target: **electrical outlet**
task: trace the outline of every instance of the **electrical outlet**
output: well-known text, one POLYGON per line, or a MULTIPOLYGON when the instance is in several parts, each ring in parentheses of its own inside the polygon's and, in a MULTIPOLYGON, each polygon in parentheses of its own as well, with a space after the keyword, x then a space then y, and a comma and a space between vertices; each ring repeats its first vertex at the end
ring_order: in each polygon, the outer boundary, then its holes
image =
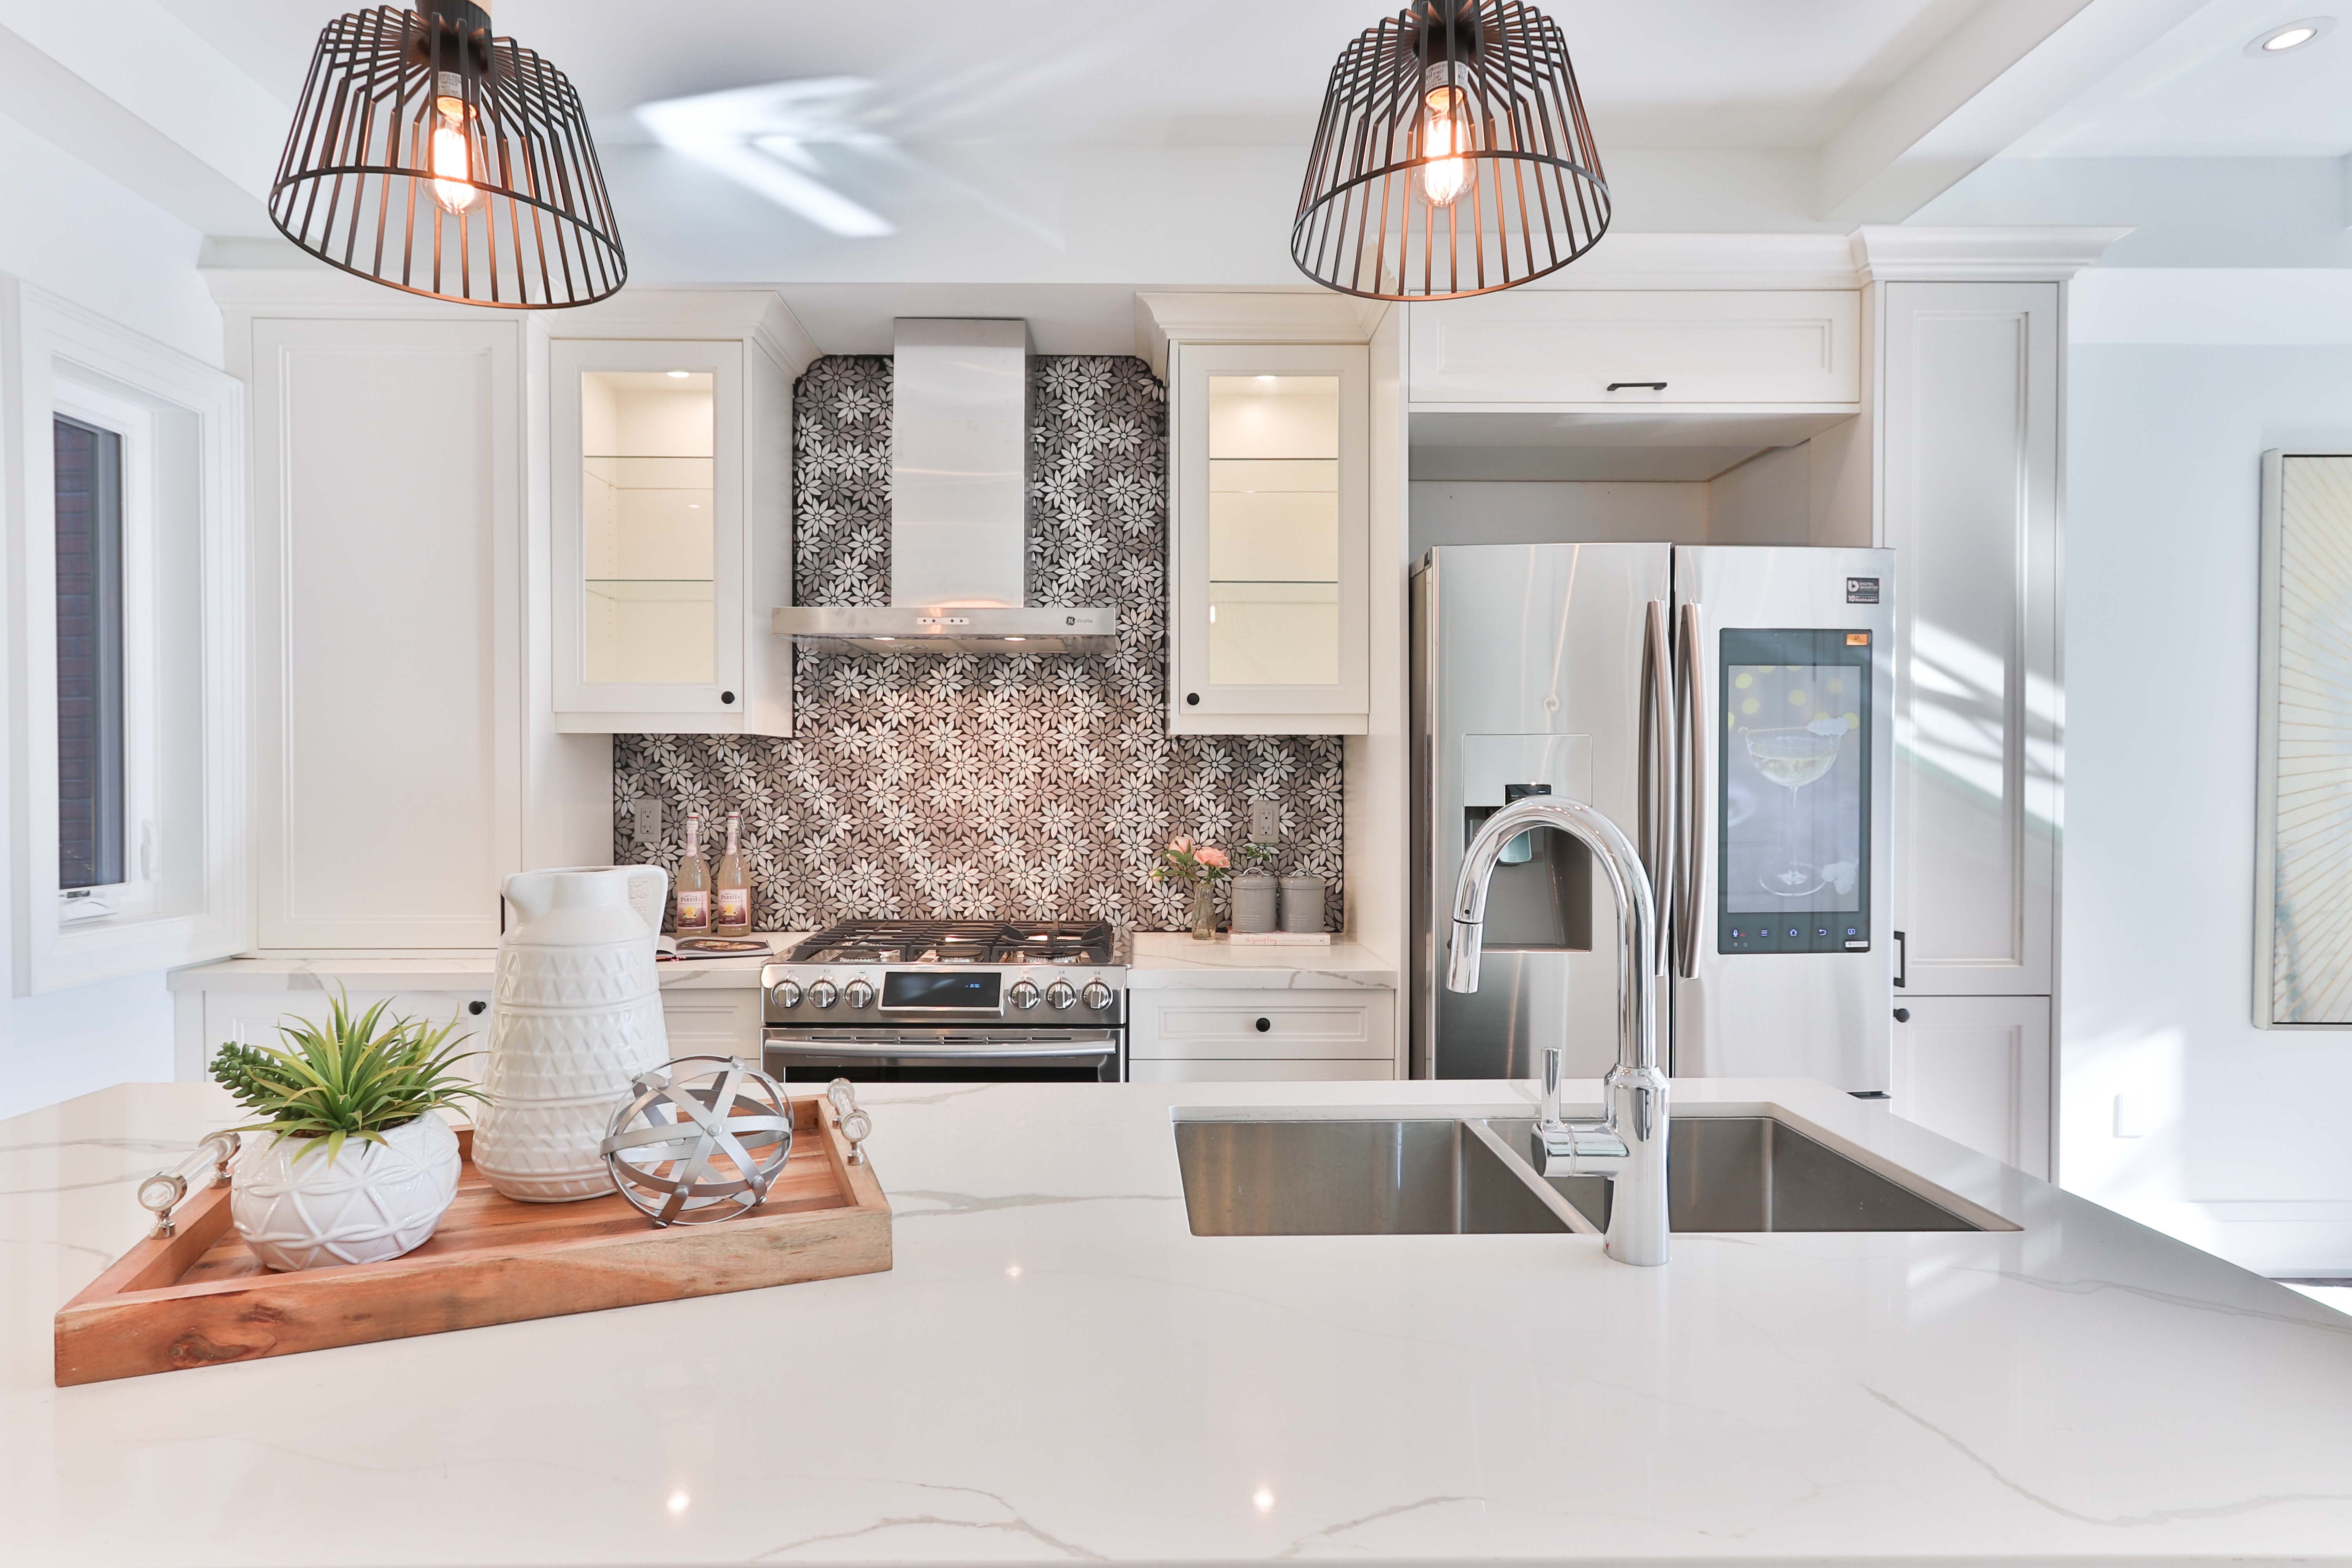
POLYGON ((1258 798, 1249 802, 1249 840, 1254 843, 1269 845, 1278 842, 1281 837, 1281 814, 1279 801, 1258 798))
POLYGON ((633 834, 639 847, 651 847, 658 844, 662 829, 662 806, 659 798, 646 797, 632 801, 631 807, 633 834))
POLYGON ((2146 1095, 2118 1094, 2114 1099, 2113 1121, 2113 1135, 2119 1139, 2136 1139, 2147 1135, 2152 1126, 2151 1108, 2146 1095))

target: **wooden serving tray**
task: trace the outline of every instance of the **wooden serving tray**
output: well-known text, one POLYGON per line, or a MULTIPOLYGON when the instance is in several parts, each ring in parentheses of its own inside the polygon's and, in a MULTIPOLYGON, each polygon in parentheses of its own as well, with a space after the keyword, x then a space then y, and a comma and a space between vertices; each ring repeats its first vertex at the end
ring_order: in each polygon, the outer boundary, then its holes
POLYGON ((455 1330, 890 1269, 892 1210, 869 1164, 852 1164, 831 1103, 821 1097, 792 1100, 795 1140, 784 1169, 758 1210, 722 1221, 658 1229, 618 1194, 564 1204, 527 1204, 496 1194, 471 1163, 471 1130, 458 1131, 463 1163, 457 1196, 434 1236, 414 1252, 383 1263, 272 1273, 247 1249, 230 1224, 229 1187, 212 1186, 176 1210, 177 1235, 141 1240, 55 1316, 55 1384, 63 1386, 455 1330))

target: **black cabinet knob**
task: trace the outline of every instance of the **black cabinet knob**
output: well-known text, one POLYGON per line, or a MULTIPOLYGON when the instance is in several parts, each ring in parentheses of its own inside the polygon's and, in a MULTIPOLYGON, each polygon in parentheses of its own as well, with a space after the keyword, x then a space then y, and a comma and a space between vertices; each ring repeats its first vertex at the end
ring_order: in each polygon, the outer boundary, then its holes
POLYGON ((732 705, 736 700, 735 692, 730 691, 722 691, 721 700, 723 704, 732 705))
POLYGON ((1201 700, 1198 693, 1188 693, 1185 700, 1188 706, 1197 706, 1201 700))
POLYGON ((1255 1026, 1257 1032, 1264 1033, 1269 1032, 1271 1027, 1270 1018, 1262 1016, 1255 1020, 1255 1026))
POLYGON ((1896 1022, 1906 1023, 1910 1020, 1910 1010, 1906 1007, 1897 1007, 1893 1010, 1893 1017, 1896 1022))
POLYGON ((470 1015, 478 1016, 486 1012, 488 1005, 487 1002, 480 1000, 474 1000, 467 1004, 467 1011, 470 1015))

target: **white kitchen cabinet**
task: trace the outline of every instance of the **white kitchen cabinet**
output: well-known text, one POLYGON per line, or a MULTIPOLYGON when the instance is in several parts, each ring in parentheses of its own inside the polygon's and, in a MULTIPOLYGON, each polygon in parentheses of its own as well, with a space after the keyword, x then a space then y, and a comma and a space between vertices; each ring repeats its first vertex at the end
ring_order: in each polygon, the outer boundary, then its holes
POLYGON ((1129 1081, 1146 1083, 1330 1081, 1379 1081, 1393 1078, 1391 1064, 1386 1061, 1340 1059, 1130 1060, 1129 1081))
POLYGON ((753 339, 729 340, 553 339, 549 347, 552 597, 551 625, 554 716, 558 730, 572 732, 688 731, 788 735, 791 731, 791 643, 768 634, 769 613, 791 599, 789 483, 790 377, 753 339))
POLYGON ((1365 1064, 1378 1069, 1360 1076, 1389 1078, 1394 1073, 1394 992, 1384 988, 1269 989, 1201 987, 1130 991, 1129 1055, 1132 1075, 1145 1063, 1323 1062, 1365 1064))
MULTIPOLYGON (((331 1019, 333 1002, 342 993, 325 990, 274 991, 226 989, 201 993, 201 1062, 205 1067, 225 1043, 286 1049, 278 1026, 290 1018, 322 1026, 331 1019)), ((455 1065, 456 1075, 467 1081, 479 1082, 488 1041, 490 994, 487 987, 476 992, 351 990, 346 1005, 355 1016, 383 1001, 388 1016, 411 1016, 436 1027, 456 1021, 456 1037, 467 1037, 458 1047, 467 1058, 455 1065)))
POLYGON ((522 391, 520 331, 509 321, 263 319, 251 321, 250 372, 254 412, 252 624, 255 752, 254 830, 258 947, 265 949, 481 949, 499 939, 500 879, 522 866, 525 802, 521 612, 522 391))
POLYGON ((671 1057, 692 1056, 735 1057, 756 1068, 760 1065, 761 1046, 761 992, 755 984, 724 989, 664 987, 660 994, 671 1057))
POLYGON ((1170 725, 1172 733, 1364 733, 1369 724, 1368 563, 1368 359, 1360 344, 1179 344, 1171 349, 1172 510, 1170 725))
POLYGON ((1884 380, 1881 390, 1883 543, 1898 552, 1895 906, 1900 998, 1923 995, 2048 995, 2053 987, 2061 731, 2058 676, 2058 447, 2061 353, 2060 284, 2041 282, 1904 282, 1883 286, 1884 380))
POLYGON ((1860 405, 1860 296, 1854 290, 1555 290, 1521 289, 1470 300, 1416 305, 1411 309, 1409 398, 1416 407, 1572 405, 1591 408, 1735 405, 1860 405))
POLYGON ((1900 1005, 1893 1033, 1892 1101, 1895 1113, 2000 1161, 2046 1179, 2050 1173, 2052 1131, 2051 999, 2038 996, 1907 997, 1900 1005))

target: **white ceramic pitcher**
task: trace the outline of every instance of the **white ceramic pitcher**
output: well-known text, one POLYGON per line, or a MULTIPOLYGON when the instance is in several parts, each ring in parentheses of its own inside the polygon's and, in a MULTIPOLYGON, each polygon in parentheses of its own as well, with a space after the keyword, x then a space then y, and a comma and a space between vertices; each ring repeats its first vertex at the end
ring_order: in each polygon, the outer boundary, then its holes
POLYGON ((633 1077, 669 1059, 656 971, 655 942, 667 890, 667 872, 657 866, 537 870, 512 875, 503 884, 509 917, 498 953, 484 1104, 476 1112, 472 1159, 497 1192, 524 1201, 556 1202, 597 1196, 614 1190, 600 1148, 614 1113, 629 1097, 633 1077))

